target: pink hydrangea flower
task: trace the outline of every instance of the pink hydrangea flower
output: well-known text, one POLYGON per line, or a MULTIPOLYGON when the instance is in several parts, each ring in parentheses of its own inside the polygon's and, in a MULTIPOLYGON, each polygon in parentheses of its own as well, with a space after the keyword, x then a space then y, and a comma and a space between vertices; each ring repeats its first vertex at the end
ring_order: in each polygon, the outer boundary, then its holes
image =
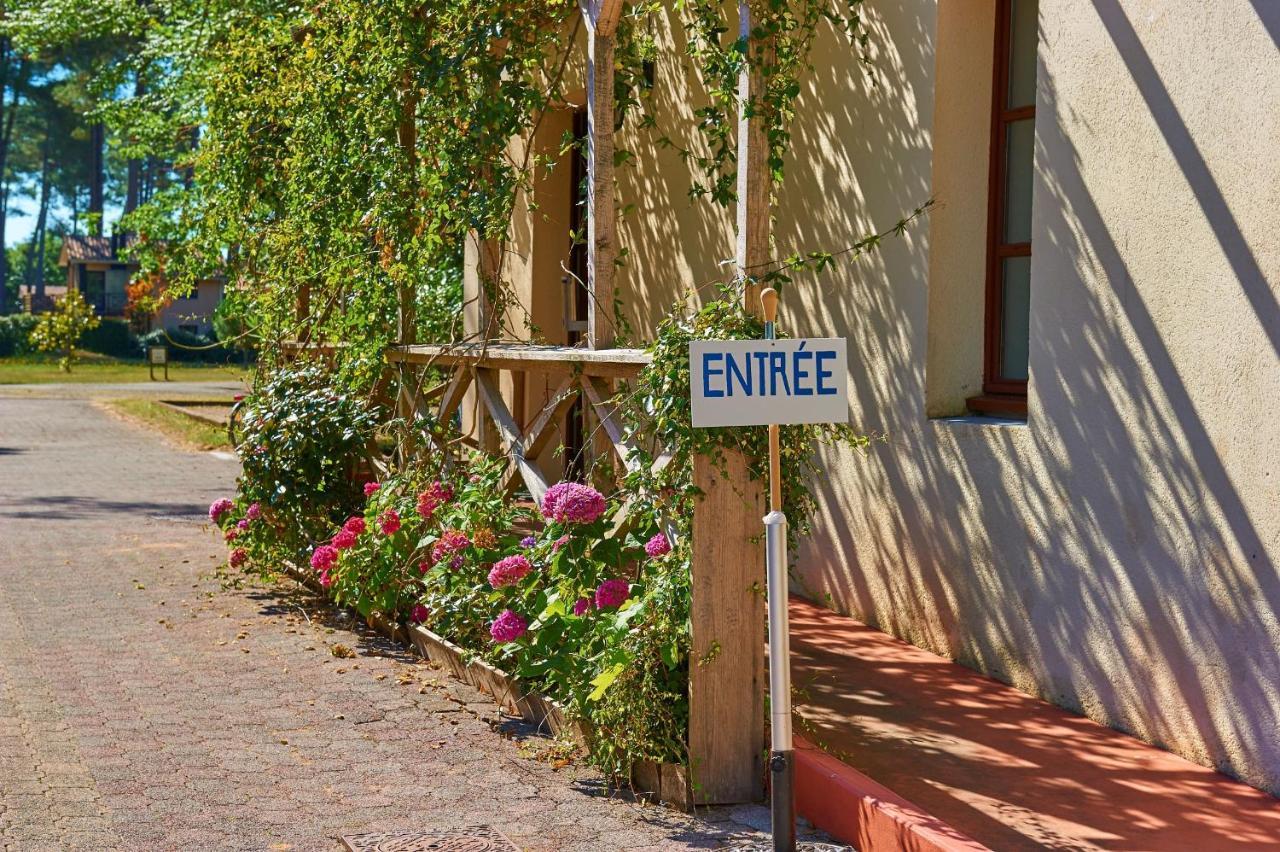
POLYGON ((330 542, 333 547, 339 550, 349 549, 357 543, 357 536, 353 533, 345 529, 336 533, 330 542))
POLYGON ((378 521, 381 531, 386 535, 391 535, 398 531, 401 527, 401 520, 397 511, 393 509, 388 509, 380 515, 378 521))
POLYGON ((646 542, 644 549, 648 556, 652 558, 658 558, 671 552, 671 544, 663 533, 658 533, 646 542))
POLYGON ((319 579, 320 584, 325 588, 329 588, 332 584, 332 579, 328 570, 327 569, 321 572, 319 579))
POLYGON ((244 564, 248 558, 248 552, 243 548, 235 548, 230 552, 228 562, 231 568, 238 568, 244 564))
POLYGON ((423 604, 418 604, 413 607, 410 617, 412 621, 420 624, 426 622, 430 615, 430 609, 423 604))
POLYGON ((581 597, 575 601, 573 608, 573 614, 576 616, 582 616, 591 609, 592 605, 591 600, 585 597, 581 597))
POLYGON ((380 484, 376 482, 366 482, 363 487, 363 493, 366 498, 370 497, 379 490, 380 484))
MULTIPOLYGON (((452 555, 456 555, 459 560, 461 556, 460 552, 470 546, 471 542, 464 532, 451 529, 444 532, 441 538, 432 546, 432 562, 439 562, 452 555)), ((451 567, 457 567, 451 563, 451 567)))
POLYGON ((246 518, 250 521, 257 521, 261 516, 261 505, 257 502, 253 502, 248 508, 246 512, 246 518))
POLYGON ((437 480, 426 490, 418 496, 417 509, 418 515, 429 521, 440 506, 452 499, 453 495, 452 488, 437 480))
POLYGON ((236 528, 241 531, 247 531, 250 525, 248 519, 241 519, 236 523, 236 528))
POLYGON ((574 482, 560 482, 550 488, 544 496, 542 510, 544 517, 560 522, 579 524, 591 523, 600 517, 606 509, 606 499, 597 491, 589 486, 574 482))
POLYGON ((326 544, 316 548, 311 557, 310 562, 312 568, 318 571, 327 572, 335 563, 339 555, 339 551, 334 546, 326 544))
POLYGON ((600 584, 595 593, 595 604, 598 609, 614 608, 619 606, 629 597, 629 584, 624 580, 615 578, 606 580, 600 584))
POLYGON ((234 509, 234 505, 233 501, 227 498, 219 498, 212 503, 209 508, 209 515, 210 519, 214 524, 219 523, 223 517, 234 509))
POLYGON ((523 555, 511 555, 495 563, 488 575, 488 580, 491 586, 495 589, 513 585, 517 583, 531 572, 533 567, 529 560, 523 555))
POLYGON ((237 527, 232 527, 224 532, 224 541, 230 543, 239 537, 240 531, 237 527))
POLYGON ((553 552, 557 552, 569 542, 570 538, 569 534, 564 534, 553 543, 552 548, 553 552))
POLYGON ((525 618, 510 610, 505 610, 491 623, 490 632, 493 640, 500 643, 512 642, 524 635, 527 630, 527 622, 525 618))
POLYGON ((353 516, 346 521, 343 527, 344 530, 352 533, 357 536, 363 534, 367 528, 366 523, 364 518, 359 516, 353 516))

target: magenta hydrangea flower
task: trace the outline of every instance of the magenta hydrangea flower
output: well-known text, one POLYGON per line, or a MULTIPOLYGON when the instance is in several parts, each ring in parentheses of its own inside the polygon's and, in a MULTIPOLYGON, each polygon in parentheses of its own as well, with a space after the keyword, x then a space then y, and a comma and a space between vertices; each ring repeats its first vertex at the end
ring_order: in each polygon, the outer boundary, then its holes
POLYGON ((536 546, 537 542, 537 538, 531 535, 521 539, 520 546, 527 549, 536 546))
POLYGON ((326 544, 316 548, 311 557, 310 562, 311 567, 317 571, 326 572, 334 565, 339 555, 339 551, 334 546, 326 544))
POLYGON ((339 550, 344 550, 355 546, 358 540, 355 534, 345 529, 336 533, 330 542, 332 546, 339 550))
POLYGON ((244 564, 248 558, 248 552, 243 548, 235 548, 230 552, 228 562, 231 568, 238 568, 244 564))
POLYGON ((236 523, 236 528, 241 531, 247 531, 250 525, 248 519, 241 519, 236 523))
POLYGON ((629 584, 624 580, 615 578, 606 580, 600 584, 595 593, 595 604, 598 609, 614 608, 619 606, 629 597, 629 584))
POLYGON ((320 573, 319 581, 322 587, 329 588, 332 584, 332 579, 328 570, 326 569, 320 573))
POLYGON ((573 608, 573 614, 576 616, 582 616, 591 609, 592 604, 589 598, 581 597, 575 601, 573 608))
POLYGON ((353 516, 345 522, 343 529, 357 536, 362 534, 366 531, 367 526, 364 518, 359 516, 353 516))
POLYGON ((366 482, 363 487, 363 493, 366 498, 370 497, 379 490, 380 486, 379 482, 366 482))
POLYGON ((525 618, 510 610, 505 610, 491 623, 490 634, 494 641, 501 643, 513 642, 524 635, 527 630, 527 622, 525 618))
POLYGON ((209 515, 210 519, 214 524, 219 523, 223 517, 234 509, 234 505, 233 501, 227 498, 219 498, 212 503, 209 508, 209 515))
POLYGON ((591 523, 600 517, 606 509, 606 499, 597 491, 589 486, 574 482, 560 482, 548 489, 544 496, 542 510, 544 517, 560 522, 579 524, 591 523))
POLYGON ((452 499, 453 491, 451 487, 437 480, 427 489, 418 495, 417 508, 418 515, 429 521, 440 506, 452 499))
POLYGON ((261 505, 257 502, 253 502, 248 508, 246 512, 246 518, 250 521, 257 521, 261 516, 261 505))
MULTIPOLYGON (((432 562, 439 562, 451 555, 456 554, 459 561, 461 557, 461 551, 469 547, 471 543, 468 537, 462 531, 451 529, 445 531, 440 539, 432 546, 432 562)), ((454 565, 451 561, 451 567, 459 567, 454 565)))
POLYGON ((381 531, 386 535, 391 535, 398 531, 401 527, 401 520, 397 511, 393 509, 388 509, 380 515, 378 521, 381 531))
POLYGON ((658 558, 671 552, 671 544, 663 533, 659 533, 650 538, 644 546, 645 551, 650 558, 658 558))
POLYGON ((491 586, 496 589, 516 584, 533 570, 533 566, 524 555, 512 555, 504 558, 495 563, 488 575, 488 580, 491 586))
POLYGON ((415 623, 420 624, 426 622, 430 615, 429 608, 421 604, 417 604, 412 609, 410 618, 415 623))

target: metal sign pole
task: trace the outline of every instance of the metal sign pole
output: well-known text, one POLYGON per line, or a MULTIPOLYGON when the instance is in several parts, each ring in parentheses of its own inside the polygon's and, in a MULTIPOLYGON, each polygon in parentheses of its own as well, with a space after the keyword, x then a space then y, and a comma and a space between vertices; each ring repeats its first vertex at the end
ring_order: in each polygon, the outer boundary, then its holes
MULTIPOLYGON (((794 799, 794 760, 792 735, 789 630, 788 618, 787 523, 782 508, 779 426, 771 423, 768 427, 769 453, 770 511, 763 519, 766 539, 771 735, 770 775, 773 848, 776 852, 793 852, 796 848, 794 799)), ((777 291, 770 287, 761 293, 765 323, 764 339, 774 341, 778 298, 777 291)))

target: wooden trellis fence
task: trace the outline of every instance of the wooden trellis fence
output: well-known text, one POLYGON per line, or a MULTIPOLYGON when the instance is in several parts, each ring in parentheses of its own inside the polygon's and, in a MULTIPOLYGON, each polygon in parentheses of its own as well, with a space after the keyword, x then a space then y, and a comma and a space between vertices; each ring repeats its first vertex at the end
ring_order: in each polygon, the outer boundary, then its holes
MULTIPOLYGON (((692 520, 692 601, 689 745, 695 800, 704 803, 733 803, 757 800, 762 794, 764 726, 764 667, 763 556, 760 544, 753 541, 764 507, 760 487, 750 478, 741 457, 730 457, 724 471, 704 459, 695 460, 695 482, 704 493, 692 520)), ((574 400, 583 399, 624 468, 643 463, 610 401, 613 381, 634 377, 649 360, 643 351, 626 349, 598 350, 514 344, 469 345, 407 345, 391 348, 386 358, 400 373, 395 399, 400 416, 426 415, 441 423, 452 419, 468 398, 485 409, 497 439, 486 449, 478 424, 463 443, 507 457, 504 485, 511 492, 523 487, 538 501, 552 482, 537 460, 558 438, 558 429, 574 400), (554 387, 546 404, 523 424, 502 392, 502 373, 511 373, 515 383, 523 373, 551 376, 554 387), (426 389, 420 373, 428 369, 447 371, 447 380, 426 389)), ((400 447, 402 453, 440 452, 447 465, 458 457, 458 441, 435 437, 431 446, 400 447)), ((661 467, 670 462, 670 454, 661 453, 651 463, 661 467)))

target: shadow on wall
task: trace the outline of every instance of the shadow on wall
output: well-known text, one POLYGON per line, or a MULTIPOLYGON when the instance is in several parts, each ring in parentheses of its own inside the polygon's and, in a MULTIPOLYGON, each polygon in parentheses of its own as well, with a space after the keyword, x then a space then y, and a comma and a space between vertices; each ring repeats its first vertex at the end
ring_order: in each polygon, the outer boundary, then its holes
POLYGON ((619 219, 619 242, 627 257, 617 276, 617 290, 626 319, 633 328, 632 342, 641 345, 653 339, 657 326, 677 302, 687 301, 695 307, 714 297, 714 288, 699 286, 733 274, 719 263, 734 254, 734 235, 731 214, 705 198, 690 198, 696 165, 685 162, 675 148, 660 143, 667 136, 673 145, 704 157, 708 150, 693 110, 708 101, 707 85, 688 54, 688 47, 680 12, 665 6, 648 14, 647 25, 661 47, 658 54, 653 92, 642 96, 644 113, 652 116, 657 126, 637 130, 637 119, 630 115, 623 131, 618 134, 618 147, 632 152, 634 160, 617 170, 619 203, 626 209, 619 219))
MULTIPOLYGON (((1130 239, 1160 235, 1114 216, 1114 186, 1104 205, 1097 188, 1117 179, 1077 148, 1083 124, 1042 62, 1037 128, 1035 271, 1053 273, 1050 287, 1040 275, 1032 306, 1032 420, 1027 427, 972 426, 923 420, 925 249, 904 258, 891 246, 848 285, 822 291, 813 328, 849 335, 854 367, 855 422, 892 435, 866 457, 826 452, 822 461, 835 475, 821 484, 821 516, 813 543, 803 550, 800 571, 819 598, 895 634, 1274 793, 1280 791, 1280 575, 1276 564, 1277 518, 1257 495, 1240 492, 1239 481, 1258 481, 1276 456, 1262 451, 1274 438, 1270 424, 1241 425, 1204 416, 1231 397, 1207 398, 1208 378, 1179 372, 1188 354, 1150 302, 1192 282, 1172 277, 1164 281, 1133 273, 1130 239)), ((1178 250, 1223 259, 1225 273, 1213 282, 1224 305, 1245 304, 1238 340, 1221 341, 1226 349, 1270 344, 1256 389, 1274 380, 1280 341, 1280 315, 1274 289, 1227 198, 1118 0, 1088 2, 1104 48, 1121 59, 1167 158, 1179 170, 1207 238, 1190 231, 1178 250)), ((926 108, 906 97, 850 117, 826 90, 821 66, 816 90, 835 117, 803 132, 819 136, 855 127, 846 155, 814 156, 801 171, 824 191, 844 169, 856 176, 859 191, 876 180, 897 189, 889 202, 865 193, 832 221, 810 222, 819 245, 841 229, 866 225, 849 211, 902 203, 928 174, 912 167, 926 108)), ((914 30, 898 20, 891 32, 906 69, 930 66, 931 23, 914 30)), ((1274 39, 1279 13, 1255 1, 1256 16, 1274 39)), ((822 153, 822 143, 801 134, 796 149, 822 153)), ((1133 183, 1135 196, 1160 189, 1133 183)), ((833 680, 830 689, 865 688, 833 680)), ((1073 50, 1064 40, 1046 50, 1073 50)), ((917 102, 932 97, 922 85, 917 102)))

